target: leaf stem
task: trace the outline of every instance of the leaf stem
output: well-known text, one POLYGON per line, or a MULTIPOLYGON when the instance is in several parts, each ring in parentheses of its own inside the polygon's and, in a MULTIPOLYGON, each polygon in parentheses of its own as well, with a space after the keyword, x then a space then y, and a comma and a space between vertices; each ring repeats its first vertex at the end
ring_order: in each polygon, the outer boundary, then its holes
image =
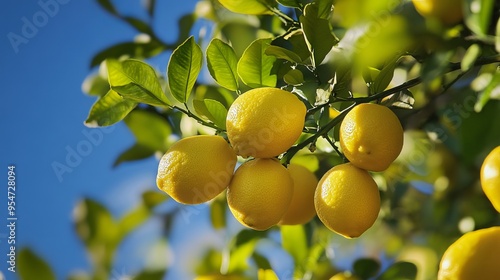
POLYGON ((203 125, 217 130, 218 131, 225 131, 225 130, 218 127, 213 123, 212 122, 208 122, 202 119, 196 115, 191 112, 188 108, 186 104, 184 104, 186 107, 186 109, 176 106, 175 105, 170 108, 175 109, 181 112, 194 119, 199 123, 203 125))

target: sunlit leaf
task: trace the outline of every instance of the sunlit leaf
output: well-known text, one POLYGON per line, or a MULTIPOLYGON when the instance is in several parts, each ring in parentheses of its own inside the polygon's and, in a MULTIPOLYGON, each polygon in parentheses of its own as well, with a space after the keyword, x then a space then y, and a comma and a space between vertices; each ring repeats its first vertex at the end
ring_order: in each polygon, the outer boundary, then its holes
POLYGON ((282 47, 273 45, 270 45, 265 51, 266 56, 267 55, 274 56, 277 58, 286 60, 294 63, 301 64, 302 60, 300 56, 292 51, 282 47))
POLYGON ((155 70, 150 66, 142 61, 130 59, 121 62, 111 59, 107 61, 108 77, 111 88, 122 96, 132 101, 158 106, 167 106, 170 104, 163 91, 155 70))
POLYGON ((237 13, 253 15, 272 14, 272 12, 270 9, 273 5, 274 1, 262 0, 219 0, 220 3, 227 9, 233 12, 237 13))
POLYGON ((245 84, 253 88, 262 87, 275 87, 277 82, 277 76, 273 70, 276 57, 267 55, 266 56, 265 51, 268 47, 272 39, 257 39, 246 49, 239 61, 237 67, 237 71, 239 76, 245 84))
POLYGON ((171 56, 168 65, 167 75, 169 84, 169 87, 172 94, 179 102, 186 103, 190 95, 194 85, 201 70, 203 58, 201 49, 194 40, 194 37, 191 36, 174 51, 171 56))
POLYGON ((238 60, 234 51, 233 48, 226 43, 219 39, 215 38, 210 43, 207 49, 207 64, 209 71, 211 75, 216 81, 220 85, 230 90, 235 91, 238 89, 238 83, 237 64, 238 60))
POLYGON ((86 94, 94 96, 98 96, 100 97, 104 95, 108 92, 110 87, 107 79, 98 74, 88 76, 84 81, 82 85, 82 89, 86 94))
POLYGON ((492 76, 490 81, 488 84, 480 94, 476 103, 474 107, 475 112, 480 112, 490 99, 500 99, 500 70, 497 70, 492 76))
POLYGON ((480 56, 481 52, 481 47, 477 44, 472 44, 467 50, 461 62, 461 70, 465 72, 469 70, 474 64, 478 57, 480 56))
POLYGON ((307 257, 308 252, 308 248, 306 234, 303 225, 298 225, 294 226, 281 226, 281 231, 282 245, 285 250, 294 258, 295 266, 299 266, 303 265, 307 257))
POLYGON ((489 27, 491 18, 493 14, 494 8, 495 0, 467 0, 463 3, 466 5, 465 9, 465 22, 468 27, 474 32, 478 35, 483 36, 487 34, 489 27))
POLYGON ((211 201, 210 206, 210 216, 212 225, 214 229, 220 229, 225 227, 226 225, 226 208, 227 204, 225 199, 222 199, 218 198, 211 201))
MULTIPOLYGON (((17 258, 17 271, 21 280, 30 280, 34 279, 41 280, 55 280, 56 278, 54 273, 51 268, 46 261, 39 256, 30 249, 26 248, 22 248, 18 253, 17 258)), ((11 273, 6 271, 4 269, 5 273, 11 273)))
POLYGON ((318 4, 318 17, 322 19, 329 19, 332 13, 333 7, 333 0, 318 0, 314 1, 318 4))
POLYGON ((394 279, 403 280, 412 280, 416 279, 417 272, 417 268, 415 264, 408 262, 397 262, 392 265, 377 278, 377 280, 396 280, 394 279))
POLYGON ((107 94, 98 99, 93 105, 85 122, 85 126, 91 127, 108 126, 116 123, 122 120, 130 111, 134 109, 137 104, 136 102, 124 98, 114 91, 110 89, 107 94))
POLYGON ((167 200, 167 195, 166 197, 164 193, 157 191, 147 190, 149 191, 145 191, 142 195, 142 201, 144 205, 148 208, 152 208, 157 206, 167 200))
POLYGON ((209 114, 207 116, 218 128, 225 129, 226 127, 226 118, 228 111, 224 106, 223 104, 218 101, 209 99, 205 99, 204 102, 206 107, 209 114))
POLYGON ((279 280, 279 279, 276 274, 272 269, 259 269, 258 272, 258 280, 279 280))
POLYGON ((317 4, 311 3, 305 6, 303 15, 300 16, 300 21, 307 43, 310 52, 313 58, 313 66, 319 66, 325 57, 339 40, 332 34, 329 21, 320 17, 317 4))
POLYGON ((171 133, 171 129, 166 119, 157 114, 148 111, 140 110, 135 110, 126 117, 124 121, 135 137, 137 144, 147 147, 156 151, 166 151, 168 147, 168 138, 171 133))
POLYGON ((286 7, 296 8, 300 8, 302 4, 301 5, 301 1, 297 0, 277 0, 277 2, 286 7))
POLYGON ((497 21, 496 28, 495 44, 495 48, 498 53, 500 53, 500 17, 497 21))
POLYGON ((122 163, 132 161, 144 159, 154 155, 156 151, 152 148, 148 146, 136 143, 132 146, 120 154, 113 164, 113 167, 116 167, 122 163))
POLYGON ((394 71, 397 65, 398 59, 399 61, 399 56, 396 56, 388 62, 381 70, 376 77, 373 82, 372 89, 372 94, 379 93, 385 90, 390 83, 393 78, 394 74, 394 71))
POLYGON ((225 108, 229 108, 236 96, 236 94, 222 87, 205 85, 201 85, 196 87, 195 94, 193 101, 193 106, 197 114, 206 117, 210 114, 205 104, 205 100, 208 99, 215 100, 221 103, 225 108))

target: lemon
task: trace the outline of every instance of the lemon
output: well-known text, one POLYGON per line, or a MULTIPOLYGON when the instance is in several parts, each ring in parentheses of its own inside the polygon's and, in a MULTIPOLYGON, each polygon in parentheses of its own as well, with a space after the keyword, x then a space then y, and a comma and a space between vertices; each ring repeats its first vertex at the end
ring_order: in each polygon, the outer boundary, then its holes
POLYGON ((399 120, 395 114, 388 108, 384 106, 376 104, 365 103, 355 106, 351 111, 347 113, 341 124, 339 134, 342 151, 348 160, 357 167, 371 171, 384 171, 397 158, 401 151, 403 146, 403 129, 399 120))
POLYGON ((283 216, 288 208, 292 199, 293 191, 293 181, 289 172, 278 160, 272 159, 255 159, 243 163, 236 171, 228 188, 227 197, 228 206, 235 218, 242 224, 250 228, 257 230, 265 230, 277 224, 283 216))
POLYGON ((305 167, 295 164, 291 164, 287 167, 292 178, 294 187, 292 199, 290 205, 285 214, 281 219, 279 224, 284 225, 293 225, 304 224, 308 222, 317 214, 314 205, 314 193, 318 183, 318 180, 314 174, 305 167))
POLYGON ((500 145, 490 152, 483 162, 480 172, 480 179, 482 188, 485 194, 490 201, 498 212, 500 212, 500 145))
POLYGON ((331 277, 329 280, 359 280, 361 279, 349 273, 343 272, 340 273, 338 273, 331 277))
POLYGON ((353 238, 358 237, 369 228, 373 225, 378 216, 380 208, 380 197, 378 187, 374 180, 366 170, 358 168, 350 163, 338 165, 326 172, 320 180, 316 189, 314 201, 317 214, 320 219, 327 228, 347 238, 353 238))
POLYGON ((462 4, 462 0, 412 0, 413 3, 418 13, 424 17, 436 18, 441 22, 446 25, 450 25, 458 23, 463 17, 462 4))
POLYGON ((248 91, 238 97, 229 108, 226 123, 228 139, 238 155, 245 157, 251 156, 257 158, 272 158, 281 154, 290 148, 300 136, 304 126, 306 111, 305 105, 293 94, 287 91, 275 88, 256 88, 248 91))
POLYGON ((494 280, 499 279, 500 271, 500 267, 499 263, 500 257, 500 227, 492 227, 490 228, 482 229, 471 232, 465 234, 448 247, 443 256, 440 263, 438 275, 438 280, 474 280, 478 279, 485 280, 494 280))
POLYGON ((159 163, 157 177, 157 186, 178 202, 185 204, 197 204, 206 202, 214 198, 224 190, 229 184, 236 164, 237 158, 236 154, 226 141, 221 136, 199 135, 184 138, 172 145, 162 157, 159 163))

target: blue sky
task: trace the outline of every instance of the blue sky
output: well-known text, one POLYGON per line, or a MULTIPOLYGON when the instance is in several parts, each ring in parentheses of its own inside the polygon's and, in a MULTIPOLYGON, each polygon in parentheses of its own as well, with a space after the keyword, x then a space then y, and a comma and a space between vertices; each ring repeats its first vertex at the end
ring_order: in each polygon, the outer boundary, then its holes
MULTIPOLYGON (((65 277, 74 270, 89 270, 89 264, 82 245, 74 233, 71 214, 76 203, 84 196, 93 198, 110 208, 114 215, 119 216, 138 200, 140 193, 147 188, 155 188, 157 161, 153 158, 112 168, 115 158, 123 151, 134 143, 133 137, 122 123, 118 124, 107 130, 98 132, 82 125, 95 98, 84 95, 81 89, 82 82, 91 71, 89 67, 91 58, 100 50, 117 43, 132 40, 136 33, 132 28, 109 15, 98 6, 97 1, 41 0, 47 2, 58 3, 58 10, 52 15, 43 17, 44 10, 38 1, 6 1, 0 12, 0 76, 4 100, 0 104, 0 126, 2 133, 0 149, 0 176, 4 176, 3 182, 7 181, 7 165, 16 164, 17 181, 16 198, 16 214, 18 218, 16 232, 17 248, 28 246, 51 263, 59 279, 65 277), (68 165, 68 159, 74 163, 70 171, 58 177, 52 168, 54 162, 68 165), (68 154, 79 149, 88 149, 78 162, 68 154), (9 35, 16 34, 26 39, 14 47, 10 42, 9 35), (35 31, 26 29, 26 20, 32 22, 38 20, 39 27, 35 31), (90 142, 89 134, 94 136, 94 143, 90 142), (31 38, 23 36, 23 26, 25 31, 31 38)), ((156 18, 155 26, 163 40, 172 42, 177 36, 177 18, 193 10, 196 0, 170 2, 158 1, 158 11, 165 14, 156 18)), ((144 262, 139 252, 128 257, 118 257, 116 274, 136 272, 144 262)), ((146 18, 138 0, 121 2, 119 9, 122 13, 146 18)), ((8 232, 4 227, 0 227, 0 271, 6 274, 6 237, 8 232)), ((131 240, 143 240, 145 236, 159 235, 161 229, 158 222, 150 221, 146 230, 139 231, 131 240)), ((6 188, 0 194, 0 221, 6 222, 7 208, 6 188)), ((169 56, 163 55, 154 60, 157 68, 165 70, 169 56)), ((130 241, 122 250, 137 250, 130 241)), ((7 279, 17 279, 13 274, 7 273, 7 279)))

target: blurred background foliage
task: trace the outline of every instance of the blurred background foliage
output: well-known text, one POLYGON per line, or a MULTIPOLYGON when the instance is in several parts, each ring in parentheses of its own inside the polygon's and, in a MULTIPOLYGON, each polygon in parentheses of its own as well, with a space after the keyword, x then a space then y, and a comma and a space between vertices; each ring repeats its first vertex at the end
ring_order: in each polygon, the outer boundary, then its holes
MULTIPOLYGON (((334 119, 349 103, 333 102, 331 98, 368 98, 377 94, 386 105, 393 105, 405 128, 405 143, 401 155, 387 171, 374 174, 382 197, 382 208, 376 224, 359 239, 348 240, 328 231, 317 218, 305 225, 276 227, 260 233, 238 226, 230 215, 223 195, 210 202, 207 209, 214 232, 223 237, 224 245, 211 247, 192 260, 191 275, 225 275, 227 279, 327 279, 339 272, 351 273, 361 279, 435 279, 441 254, 458 237, 468 231, 500 224, 500 217, 486 198, 479 184, 479 168, 486 154, 500 143, 500 127, 499 2, 494 0, 463 0, 465 15, 463 23, 449 27, 419 15, 410 1, 392 0, 279 0, 273 13, 257 16, 231 13, 214 0, 200 0, 192 12, 183 16, 178 23, 178 39, 173 42, 164 42, 150 23, 154 17, 162 17, 153 0, 143 1, 149 21, 121 14, 109 0, 97 0, 110 15, 136 29, 137 37, 101 51, 90 61, 91 73, 84 82, 85 93, 101 101, 94 105, 86 122, 90 126, 107 126, 123 120, 136 138, 136 143, 116 158, 115 168, 127 162, 163 154, 178 138, 212 132, 223 127, 224 112, 239 93, 255 86, 279 86, 293 90, 311 104, 306 129, 313 131, 334 119), (260 55, 270 69, 262 84, 255 84, 252 76, 239 77, 234 84, 218 84, 212 79, 210 66, 203 67, 190 96, 184 96, 188 105, 186 110, 166 109, 151 102, 124 100, 111 88, 110 65, 125 70, 125 58, 147 61, 161 53, 170 53, 191 39, 205 52, 214 37, 230 44, 237 59, 244 57, 248 46, 254 46, 249 57, 260 55), (478 3, 485 9, 469 9, 478 3), (117 105, 110 111, 106 104, 117 105)), ((161 216, 164 221, 164 234, 157 247, 167 250, 174 216, 188 220, 206 210, 177 204, 158 191, 146 191, 141 201, 122 217, 113 217, 104 205, 87 198, 74 207, 74 231, 85 246, 92 263, 92 270, 69 275, 67 279, 122 279, 114 274, 113 262, 122 241, 152 216, 161 216), (170 204, 169 211, 157 211, 163 204, 170 204)), ((318 138, 314 145, 298 150, 291 161, 308 167, 319 177, 333 166, 343 161, 326 139, 318 138)), ((19 253, 19 274, 22 279, 55 280, 49 264, 26 247, 19 253)), ((130 61, 130 65, 157 77, 157 82, 138 81, 165 92, 167 104, 183 108, 167 85, 167 74, 130 61)), ((166 262, 135 272, 131 279, 163 279, 170 266, 166 262)), ((332 129, 329 135, 336 140, 337 129, 332 129)), ((204 239, 204 232, 199 232, 199 238, 204 239)))

